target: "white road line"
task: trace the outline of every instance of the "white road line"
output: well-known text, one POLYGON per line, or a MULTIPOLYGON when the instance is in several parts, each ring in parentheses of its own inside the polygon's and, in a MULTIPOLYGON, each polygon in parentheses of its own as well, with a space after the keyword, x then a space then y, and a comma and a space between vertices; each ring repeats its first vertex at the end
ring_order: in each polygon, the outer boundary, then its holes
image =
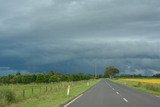
POLYGON ((155 96, 159 98, 160 98, 160 96, 155 96))
POLYGON ((72 103, 83 95, 82 93, 81 95, 80 95, 65 105, 63 106, 66 107, 67 107, 72 103))
POLYGON ((129 101, 125 98, 122 99, 126 102, 127 102, 129 101))
POLYGON ((105 82, 108 86, 114 90, 116 89, 112 88, 112 86, 108 83, 105 81, 105 82))
POLYGON ((105 81, 105 82, 108 86, 110 84, 105 81))
POLYGON ((110 84, 105 81, 105 82, 108 86, 112 88, 110 84))
POLYGON ((119 94, 119 92, 115 92, 118 94, 119 94))

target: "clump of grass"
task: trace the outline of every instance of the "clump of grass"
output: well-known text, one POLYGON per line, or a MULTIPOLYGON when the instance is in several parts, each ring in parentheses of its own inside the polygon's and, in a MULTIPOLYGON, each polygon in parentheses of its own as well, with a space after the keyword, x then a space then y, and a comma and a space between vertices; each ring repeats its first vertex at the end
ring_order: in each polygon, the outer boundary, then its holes
POLYGON ((143 85, 141 84, 143 83, 139 82, 132 85, 135 87, 141 87, 143 85))
POLYGON ((142 82, 138 82, 137 86, 139 87, 142 86, 142 82))
POLYGON ((146 84, 145 87, 147 90, 158 91, 160 91, 160 88, 157 86, 153 84, 146 84))
POLYGON ((15 93, 10 90, 6 89, 7 90, 0 90, 0 107, 3 107, 15 101, 15 93))

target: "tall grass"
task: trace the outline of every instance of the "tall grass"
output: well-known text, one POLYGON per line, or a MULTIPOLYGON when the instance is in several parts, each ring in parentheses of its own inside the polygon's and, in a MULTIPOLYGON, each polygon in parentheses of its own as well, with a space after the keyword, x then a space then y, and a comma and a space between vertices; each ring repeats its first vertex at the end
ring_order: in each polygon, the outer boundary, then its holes
POLYGON ((15 93, 13 91, 6 89, 8 90, 3 90, 5 89, 1 90, 0 91, 0 107, 3 107, 9 104, 10 104, 15 101, 15 93))
POLYGON ((145 87, 147 90, 156 91, 160 92, 160 86, 156 84, 145 84, 145 87))

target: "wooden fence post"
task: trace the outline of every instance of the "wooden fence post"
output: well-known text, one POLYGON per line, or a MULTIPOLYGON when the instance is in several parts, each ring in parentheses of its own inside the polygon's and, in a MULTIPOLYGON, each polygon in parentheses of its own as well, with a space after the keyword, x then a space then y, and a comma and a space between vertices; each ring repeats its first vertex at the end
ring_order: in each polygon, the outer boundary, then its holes
POLYGON ((47 91, 47 85, 46 87, 46 93, 47 91))
POLYGON ((50 90, 51 92, 52 90, 52 85, 50 90))
POLYGON ((41 86, 40 88, 40 94, 41 92, 41 86))
POLYGON ((34 91, 33 90, 33 86, 32 89, 32 95, 34 91))
POLYGON ((23 98, 25 98, 25 90, 23 88, 23 92, 22 95, 23 93, 23 98))

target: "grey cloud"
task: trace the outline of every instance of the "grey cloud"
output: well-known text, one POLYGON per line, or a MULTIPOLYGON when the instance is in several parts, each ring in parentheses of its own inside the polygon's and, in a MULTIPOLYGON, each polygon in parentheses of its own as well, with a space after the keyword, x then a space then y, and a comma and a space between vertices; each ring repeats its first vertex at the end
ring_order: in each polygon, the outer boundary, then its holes
POLYGON ((12 1, 6 0, 0 0, 0 50, 0 57, 1 59, 0 64, 4 66, 10 66, 15 69, 24 69, 33 71, 42 69, 46 70, 53 67, 64 72, 69 70, 73 72, 78 69, 82 72, 89 72, 89 70, 93 70, 93 65, 97 59, 101 73, 105 66, 110 65, 114 65, 120 68, 122 72, 126 73, 129 72, 138 73, 138 70, 144 74, 152 74, 158 72, 160 68, 158 65, 160 62, 160 53, 159 49, 160 45, 160 36, 159 38, 160 30, 160 2, 157 0, 136 0, 132 1, 124 0, 56 0, 41 0, 37 1, 33 0, 16 0, 12 1), (131 67, 127 69, 126 65, 131 67))
POLYGON ((0 67, 0 75, 3 75, 16 74, 17 72, 26 73, 24 74, 28 73, 30 73, 24 70, 14 70, 9 67, 0 67))

